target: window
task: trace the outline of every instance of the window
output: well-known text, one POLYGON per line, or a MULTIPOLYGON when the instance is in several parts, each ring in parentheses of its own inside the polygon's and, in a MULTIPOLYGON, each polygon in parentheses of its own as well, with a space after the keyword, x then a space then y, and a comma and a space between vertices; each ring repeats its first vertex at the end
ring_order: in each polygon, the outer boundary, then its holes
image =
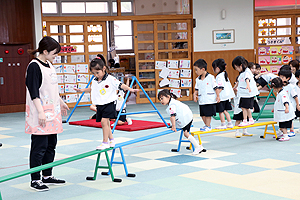
POLYGON ((86 2, 86 13, 108 13, 108 3, 106 2, 86 2))
POLYGON ((56 2, 42 2, 42 13, 53 14, 57 13, 57 7, 56 2))
POLYGON ((133 45, 132 26, 132 22, 129 20, 123 20, 121 21, 114 21, 114 38, 115 42, 116 50, 128 50, 133 49, 133 45))
POLYGON ((83 2, 63 2, 61 3, 62 7, 62 13, 85 13, 85 3, 83 2))
MULTIPOLYGON (((121 2, 121 13, 131 13, 132 11, 132 2, 121 2)), ((117 13, 117 2, 114 2, 112 3, 113 13, 117 13)))

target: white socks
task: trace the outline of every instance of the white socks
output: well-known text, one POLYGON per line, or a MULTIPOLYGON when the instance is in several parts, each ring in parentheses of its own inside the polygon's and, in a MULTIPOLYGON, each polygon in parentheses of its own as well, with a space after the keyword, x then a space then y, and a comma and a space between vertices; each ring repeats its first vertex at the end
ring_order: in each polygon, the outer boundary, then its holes
POLYGON ((196 140, 192 135, 189 135, 189 137, 187 139, 193 144, 195 148, 199 148, 200 146, 198 142, 196 140))

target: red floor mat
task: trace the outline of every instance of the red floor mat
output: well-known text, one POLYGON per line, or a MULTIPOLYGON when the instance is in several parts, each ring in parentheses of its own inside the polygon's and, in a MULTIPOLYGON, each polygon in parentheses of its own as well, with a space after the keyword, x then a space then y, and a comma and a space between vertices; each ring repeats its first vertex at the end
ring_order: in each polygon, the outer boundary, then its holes
MULTIPOLYGON (((133 131, 135 131, 149 129, 163 127, 165 127, 165 124, 162 122, 145 121, 141 120, 132 120, 133 124, 131 125, 127 125, 127 121, 124 125, 120 125, 116 126, 116 130, 133 131)), ((69 122, 70 125, 76 125, 85 126, 102 128, 101 123, 96 121, 95 119, 91 119, 89 120, 85 120, 79 121, 69 122)), ((113 123, 112 121, 111 124, 113 123)))

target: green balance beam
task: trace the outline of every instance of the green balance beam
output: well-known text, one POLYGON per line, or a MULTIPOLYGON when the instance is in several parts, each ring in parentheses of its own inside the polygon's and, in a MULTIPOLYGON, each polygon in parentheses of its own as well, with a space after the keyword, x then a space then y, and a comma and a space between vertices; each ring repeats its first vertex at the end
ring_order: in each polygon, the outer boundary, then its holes
MULTIPOLYGON (((11 174, 1 177, 0 178, 0 183, 17 178, 23 176, 36 172, 50 168, 60 165, 70 162, 88 157, 93 155, 98 154, 98 158, 100 161, 100 154, 104 152, 105 153, 108 166, 99 166, 99 168, 102 168, 109 169, 111 176, 112 181, 117 182, 121 182, 121 179, 115 179, 113 173, 111 165, 107 151, 114 149, 112 148, 107 148, 109 149, 99 150, 95 150, 81 154, 77 155, 50 163, 36 167, 11 174)), ((1 193, 0 191, 0 200, 2 200, 1 193)))
MULTIPOLYGON (((264 110, 261 115, 260 118, 273 118, 273 112, 272 114, 271 110, 264 110)), ((219 114, 217 112, 216 116, 214 116, 212 117, 216 120, 220 120, 219 114)), ((252 115, 254 119, 257 118, 257 117, 259 113, 252 113, 252 115)), ((232 120, 234 113, 233 115, 233 111, 228 111, 228 112, 230 115, 230 116, 232 120)))
MULTIPOLYGON (((112 148, 108 148, 110 149, 99 150, 95 150, 81 154, 77 155, 50 163, 36 167, 22 171, 8 175, 1 177, 0 178, 0 183, 3 182, 17 178, 23 176, 36 172, 60 165, 87 157, 97 154, 99 154, 103 152, 108 152, 106 151, 114 149, 112 148)), ((107 164, 110 165, 110 163, 107 164)))

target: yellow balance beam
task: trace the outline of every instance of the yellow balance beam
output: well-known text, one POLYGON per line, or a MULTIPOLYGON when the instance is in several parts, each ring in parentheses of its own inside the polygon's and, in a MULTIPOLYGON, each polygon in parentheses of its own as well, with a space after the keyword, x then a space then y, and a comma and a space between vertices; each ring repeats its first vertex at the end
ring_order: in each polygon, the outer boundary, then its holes
POLYGON ((261 137, 264 138, 265 138, 266 134, 276 135, 275 136, 276 139, 277 137, 276 131, 274 125, 278 123, 274 121, 267 121, 269 122, 264 122, 256 123, 252 125, 244 126, 243 127, 235 126, 233 128, 221 129, 213 129, 210 131, 197 131, 191 132, 191 135, 197 135, 199 140, 199 144, 201 145, 202 144, 200 136, 202 134, 212 133, 219 132, 230 131, 238 129, 249 128, 251 128, 261 126, 265 126, 264 136, 261 137), (267 129, 268 125, 272 125, 272 127, 274 132, 267 132, 267 129))

